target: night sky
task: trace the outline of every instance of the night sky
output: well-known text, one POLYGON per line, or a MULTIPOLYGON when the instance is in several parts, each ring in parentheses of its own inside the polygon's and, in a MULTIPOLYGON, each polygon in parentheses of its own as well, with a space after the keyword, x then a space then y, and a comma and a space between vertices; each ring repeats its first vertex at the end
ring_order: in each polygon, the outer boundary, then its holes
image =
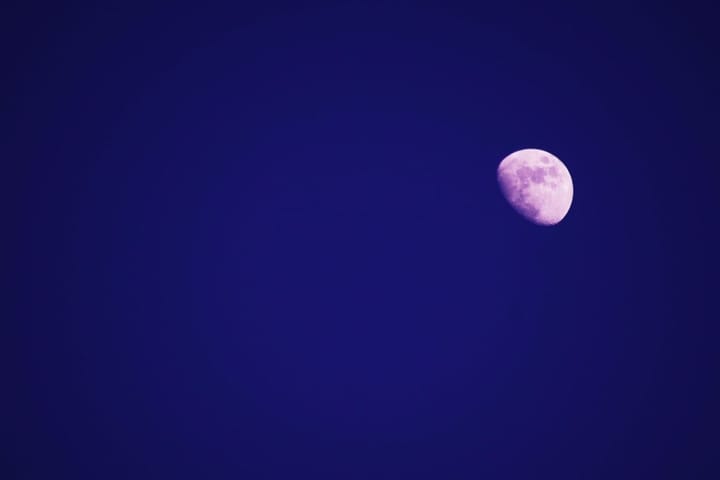
POLYGON ((612 3, 367 1, 226 3, 20 2, 1 15, 2 64, 3 263, 6 275, 3 351, 1 478, 10 480, 221 479, 569 479, 720 479, 720 388, 718 138, 720 130, 720 39, 711 2, 612 3), (496 181, 497 164, 520 148, 542 148, 560 157, 573 175, 575 197, 567 217, 553 228, 534 225, 517 214, 502 197, 496 181))

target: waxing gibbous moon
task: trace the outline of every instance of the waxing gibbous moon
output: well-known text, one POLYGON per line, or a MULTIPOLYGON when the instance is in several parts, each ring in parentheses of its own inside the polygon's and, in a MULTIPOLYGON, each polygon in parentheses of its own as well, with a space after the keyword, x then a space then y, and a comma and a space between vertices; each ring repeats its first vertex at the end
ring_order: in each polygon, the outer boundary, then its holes
POLYGON ((573 187, 571 175, 567 168, 557 157, 550 153, 539 149, 523 149, 510 154, 501 161, 497 170, 498 182, 503 195, 510 205, 520 214, 528 220, 536 224, 548 226, 557 224, 565 217, 571 205, 573 197, 573 187))

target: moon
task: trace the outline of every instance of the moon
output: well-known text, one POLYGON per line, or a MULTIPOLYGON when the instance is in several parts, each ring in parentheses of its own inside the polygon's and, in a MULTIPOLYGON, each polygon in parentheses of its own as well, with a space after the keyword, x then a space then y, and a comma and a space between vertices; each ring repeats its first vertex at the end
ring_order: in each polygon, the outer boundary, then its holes
POLYGON ((538 225, 549 226, 559 223, 566 215, 570 208, 573 197, 573 185, 570 173, 566 166, 553 154, 539 149, 523 149, 510 154, 501 161, 497 169, 497 178, 503 195, 510 205, 521 215, 528 220, 538 225))

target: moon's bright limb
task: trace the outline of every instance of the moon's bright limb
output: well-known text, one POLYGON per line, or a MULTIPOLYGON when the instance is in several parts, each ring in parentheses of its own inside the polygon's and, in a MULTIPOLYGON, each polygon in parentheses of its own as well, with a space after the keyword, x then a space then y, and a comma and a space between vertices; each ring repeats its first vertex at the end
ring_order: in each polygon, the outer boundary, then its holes
POLYGON ((560 222, 566 215, 571 205, 573 197, 573 186, 570 174, 566 166, 556 157, 548 152, 537 149, 523 149, 510 154, 501 161, 497 170, 498 181, 503 195, 513 208, 525 218, 539 225, 554 225, 560 222))

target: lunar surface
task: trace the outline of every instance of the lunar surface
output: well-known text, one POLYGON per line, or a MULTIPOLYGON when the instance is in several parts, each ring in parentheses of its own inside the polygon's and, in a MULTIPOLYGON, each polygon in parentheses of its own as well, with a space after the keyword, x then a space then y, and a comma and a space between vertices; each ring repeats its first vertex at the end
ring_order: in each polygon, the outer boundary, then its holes
POLYGON ((538 225, 554 225, 560 222, 566 215, 571 205, 573 197, 573 186, 571 176, 565 165, 555 156, 545 151, 537 149, 525 149, 514 152, 503 159, 499 165, 497 171, 498 180, 502 193, 511 206, 526 219, 538 225))

